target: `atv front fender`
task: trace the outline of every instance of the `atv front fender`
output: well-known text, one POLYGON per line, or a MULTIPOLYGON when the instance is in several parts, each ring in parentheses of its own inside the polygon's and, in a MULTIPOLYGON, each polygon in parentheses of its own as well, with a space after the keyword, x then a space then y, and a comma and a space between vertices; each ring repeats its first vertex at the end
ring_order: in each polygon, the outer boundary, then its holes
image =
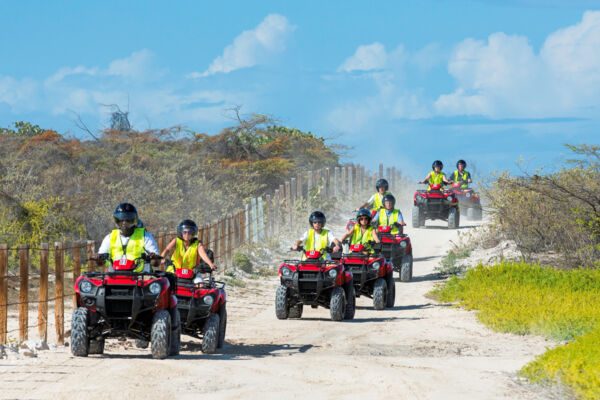
POLYGON ((347 283, 352 281, 353 280, 353 276, 352 272, 348 271, 346 271, 344 275, 344 283, 347 283))

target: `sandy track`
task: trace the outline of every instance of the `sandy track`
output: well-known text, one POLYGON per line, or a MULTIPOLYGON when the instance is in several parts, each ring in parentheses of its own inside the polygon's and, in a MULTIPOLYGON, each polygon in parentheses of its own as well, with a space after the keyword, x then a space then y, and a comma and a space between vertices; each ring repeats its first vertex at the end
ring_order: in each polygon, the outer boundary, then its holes
POLYGON ((132 348, 130 342, 122 343, 111 341, 104 356, 73 358, 67 348, 42 353, 35 359, 0 363, 0 398, 73 398, 79 394, 88 398, 157 398, 172 394, 176 398, 195 398, 210 394, 212 398, 303 399, 307 398, 378 399, 527 399, 551 398, 549 392, 520 383, 514 372, 552 343, 536 337, 522 337, 492 332, 477 322, 474 314, 432 301, 425 296, 437 281, 433 271, 450 240, 456 239, 457 231, 448 231, 441 223, 425 229, 408 229, 414 246, 414 281, 409 283, 396 282, 396 306, 391 310, 374 311, 370 299, 362 297, 357 300, 356 320, 346 322, 331 322, 328 310, 306 308, 303 319, 280 321, 275 318, 273 302, 277 279, 266 282, 250 281, 249 288, 229 290, 229 320, 227 343, 220 354, 204 355, 199 351, 199 342, 185 336, 181 355, 167 360, 152 360, 148 351, 132 348))

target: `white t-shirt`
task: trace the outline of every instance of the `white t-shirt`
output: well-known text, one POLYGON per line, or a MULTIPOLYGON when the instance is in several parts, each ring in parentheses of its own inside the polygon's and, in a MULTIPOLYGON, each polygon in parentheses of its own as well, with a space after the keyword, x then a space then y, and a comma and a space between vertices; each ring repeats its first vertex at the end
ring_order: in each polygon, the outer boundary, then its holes
MULTIPOLYGON (((327 246, 329 247, 334 241, 334 237, 330 230, 329 232, 328 230, 327 237, 327 246)), ((303 245, 306 246, 306 244, 310 230, 309 230, 305 232, 300 239, 301 240, 303 245)), ((315 231, 315 235, 317 235, 316 233, 315 231)))
MULTIPOLYGON (((153 237, 149 232, 145 232, 144 243, 144 249, 147 254, 154 253, 159 255, 159 251, 156 243, 153 237)), ((111 234, 108 234, 103 240, 98 250, 98 254, 110 253, 110 240, 111 234)), ((131 237, 125 237, 120 235, 122 245, 126 246, 130 238, 131 237)))

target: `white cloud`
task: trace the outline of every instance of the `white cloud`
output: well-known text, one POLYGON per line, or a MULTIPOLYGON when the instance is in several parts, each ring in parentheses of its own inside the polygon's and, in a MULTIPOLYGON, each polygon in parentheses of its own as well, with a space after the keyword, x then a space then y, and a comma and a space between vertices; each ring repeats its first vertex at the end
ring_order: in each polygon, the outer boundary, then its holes
POLYGON ((580 23, 550 34, 537 55, 524 36, 510 36, 503 33, 495 33, 489 36, 487 42, 467 39, 457 45, 448 64, 448 70, 458 83, 454 93, 440 95, 433 106, 440 115, 480 115, 496 118, 537 118, 567 116, 586 116, 597 113, 597 106, 600 101, 600 12, 587 11, 580 23))
POLYGON ((153 53, 148 50, 144 49, 139 51, 134 52, 129 56, 125 58, 112 61, 109 65, 106 74, 132 79, 142 79, 147 76, 154 57, 153 53))
POLYGON ((375 42, 369 45, 363 45, 359 46, 353 55, 349 57, 342 63, 338 69, 338 72, 345 71, 345 72, 360 71, 367 71, 381 69, 385 68, 387 65, 387 53, 383 44, 375 42))
POLYGON ((286 17, 278 14, 269 14, 255 29, 245 31, 235 38, 232 44, 228 45, 224 50, 223 54, 214 60, 206 71, 202 73, 191 73, 188 77, 195 78, 203 77, 219 73, 228 73, 235 70, 251 67, 265 62, 274 54, 282 52, 285 48, 287 39, 295 29, 295 26, 291 25, 286 17))

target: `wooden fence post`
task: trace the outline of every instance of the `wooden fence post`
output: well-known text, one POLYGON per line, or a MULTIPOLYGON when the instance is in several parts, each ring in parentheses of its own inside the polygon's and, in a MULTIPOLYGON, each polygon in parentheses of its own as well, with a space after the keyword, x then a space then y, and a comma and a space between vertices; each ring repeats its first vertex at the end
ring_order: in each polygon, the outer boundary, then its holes
POLYGON ((377 177, 378 179, 383 178, 384 170, 383 164, 381 162, 379 165, 378 173, 378 177, 377 177))
POLYGON ((7 244, 0 244, 0 344, 7 344, 7 318, 8 312, 7 308, 8 300, 7 293, 8 295, 8 248, 7 244))
POLYGON ((263 204, 262 197, 258 197, 257 199, 258 219, 258 240, 262 243, 264 243, 265 239, 265 229, 263 209, 263 204))
POLYGON ((229 261, 230 265, 233 265, 233 251, 235 244, 235 238, 233 232, 233 217, 231 214, 227 214, 227 236, 228 240, 227 241, 228 245, 227 250, 227 257, 229 261))
POLYGON ((325 193, 325 194, 328 199, 331 196, 332 192, 331 193, 330 178, 330 168, 326 168, 325 167, 324 172, 325 193))
POLYGON ((345 167, 341 167, 340 187, 340 195, 343 196, 347 194, 346 185, 347 181, 346 174, 346 169, 345 167))
POLYGON ((307 197, 311 196, 310 195, 310 192, 313 188, 313 173, 312 171, 308 171, 307 184, 307 197))
MULTIPOLYGON (((38 328, 39 338, 44 341, 47 341, 48 302, 48 272, 49 250, 49 243, 41 243, 40 248, 40 274, 39 291, 38 314, 38 328)), ((74 268, 74 281, 76 280, 75 273, 75 265, 74 268)), ((76 252, 74 248, 74 255, 76 252)), ((75 256, 74 258, 74 265, 75 263, 75 256)))
POLYGON ((393 191, 394 189, 394 192, 397 188, 396 177, 396 169, 397 168, 393 167, 391 169, 391 180, 390 185, 393 191))
POLYGON ((92 260, 90 260, 90 258, 95 251, 95 242, 88 239, 87 244, 87 270, 90 272, 94 272, 96 268, 96 262, 92 260))
POLYGON ((252 242, 257 244, 258 240, 258 218, 257 203, 257 199, 255 198, 251 198, 251 215, 252 237, 252 242))
POLYGON ((279 210, 280 204, 280 196, 279 189, 276 189, 274 195, 273 200, 274 212, 273 210, 274 218, 274 229, 278 234, 280 231, 280 214, 279 210))
POLYGON ((25 244, 21 244, 19 247, 20 280, 19 301, 19 341, 22 342, 28 339, 28 294, 29 262, 29 247, 25 244))
POLYGON ((339 187, 340 167, 335 167, 334 170, 333 189, 333 196, 336 198, 338 198, 340 193, 339 188, 339 187))
POLYGON ((304 197, 303 192, 303 187, 302 174, 299 174, 297 177, 297 183, 296 194, 298 199, 302 199, 304 197))
POLYGON ((348 191, 349 195, 353 195, 354 194, 353 189, 353 168, 352 166, 348 166, 348 191))
POLYGON ((245 237, 247 242, 251 244, 252 240, 250 233, 250 224, 251 222, 250 217, 251 219, 250 210, 250 205, 248 202, 245 206, 245 222, 244 227, 245 237))
POLYGON ((227 225, 227 218, 224 217, 220 219, 219 225, 220 249, 221 258, 223 265, 223 270, 225 270, 228 261, 227 258, 227 237, 226 233, 227 225))
POLYGON ((210 247, 210 224, 205 224, 203 225, 203 229, 202 242, 206 249, 209 249, 210 247))
MULTIPOLYGON (((73 250, 73 285, 77 279, 81 274, 81 243, 82 242, 78 241, 74 243, 73 250)), ((76 309, 77 307, 77 298, 75 293, 73 293, 73 308, 76 309)))
MULTIPOLYGON (((162 253, 166 247, 166 233, 161 231, 162 232, 158 232, 158 244, 159 252, 162 253)), ((202 238, 201 233, 200 231, 198 237, 202 238)))
POLYGON ((60 242, 56 242, 55 245, 55 318, 57 342, 59 346, 64 344, 64 270, 64 261, 63 244, 60 242))
POLYGON ((272 235, 273 231, 273 221, 272 202, 271 195, 267 193, 266 198, 265 205, 264 205, 266 213, 265 220, 266 218, 265 227, 266 235, 264 236, 270 235, 268 236, 272 235))

